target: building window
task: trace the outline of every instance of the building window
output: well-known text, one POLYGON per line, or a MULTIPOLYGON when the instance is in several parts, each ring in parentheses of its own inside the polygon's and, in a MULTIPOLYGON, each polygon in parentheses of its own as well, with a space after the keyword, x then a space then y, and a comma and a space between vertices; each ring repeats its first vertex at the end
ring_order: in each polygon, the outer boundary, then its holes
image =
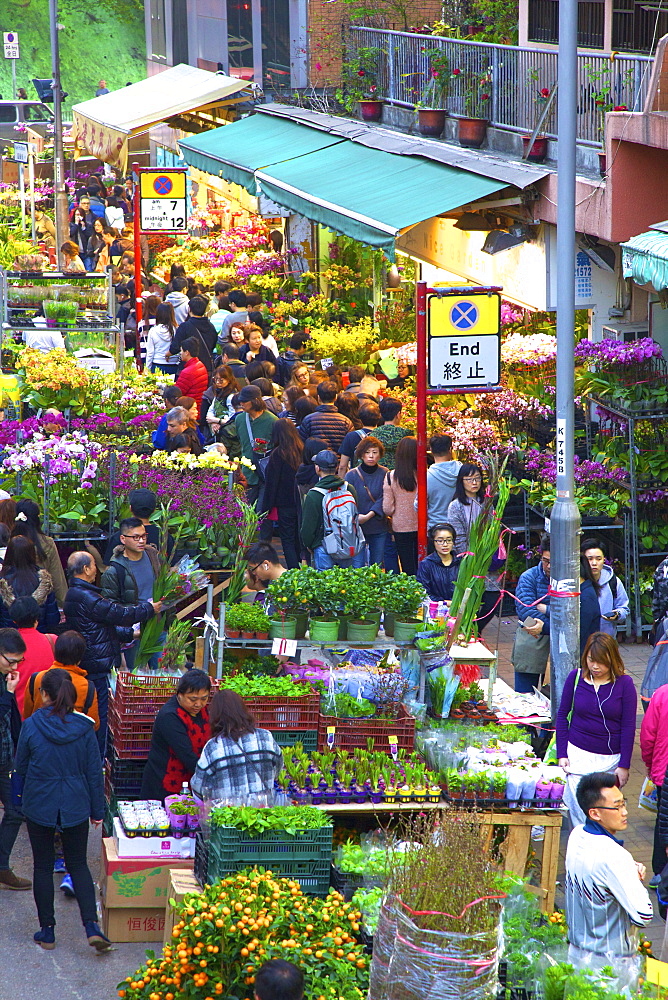
POLYGON ((266 89, 282 90, 289 89, 291 84, 290 63, 290 37, 288 0, 262 0, 263 81, 266 89))
POLYGON ((612 30, 612 46, 614 50, 652 54, 655 50, 658 39, 668 32, 668 10, 659 10, 660 4, 659 0, 649 0, 649 2, 639 3, 634 0, 614 0, 612 30))
MULTIPOLYGON (((558 44, 559 26, 559 0, 529 0, 529 20, 528 41, 558 44)), ((586 0, 578 4, 578 47, 602 49, 604 36, 604 4, 595 0, 586 0)))
POLYGON ((151 38, 150 36, 151 58, 157 60, 166 60, 165 2, 165 0, 150 0, 151 38))

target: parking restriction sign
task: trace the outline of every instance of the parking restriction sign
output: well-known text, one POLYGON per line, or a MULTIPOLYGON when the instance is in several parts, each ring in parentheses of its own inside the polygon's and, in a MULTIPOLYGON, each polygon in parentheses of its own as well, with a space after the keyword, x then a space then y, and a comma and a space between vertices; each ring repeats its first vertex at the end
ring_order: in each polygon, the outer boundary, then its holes
POLYGON ((439 297, 436 293, 427 296, 427 332, 428 384, 431 389, 470 391, 479 391, 498 386, 500 378, 500 295, 493 293, 474 293, 439 297))
POLYGON ((20 57, 18 33, 15 31, 3 32, 4 56, 7 59, 19 59, 20 57))
POLYGON ((186 170, 164 169, 147 169, 140 172, 140 221, 142 232, 187 232, 186 170))

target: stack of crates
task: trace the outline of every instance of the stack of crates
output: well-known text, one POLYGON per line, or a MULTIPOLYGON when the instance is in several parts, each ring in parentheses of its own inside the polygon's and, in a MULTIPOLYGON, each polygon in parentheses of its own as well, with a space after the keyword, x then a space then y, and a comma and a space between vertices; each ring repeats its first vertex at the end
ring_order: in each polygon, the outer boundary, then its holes
POLYGON ((333 829, 332 824, 319 829, 308 830, 292 835, 282 832, 268 832, 252 837, 245 831, 230 827, 212 827, 206 862, 209 883, 247 868, 258 866, 272 871, 274 875, 293 879, 299 882, 303 891, 308 894, 325 897, 329 890, 333 829))

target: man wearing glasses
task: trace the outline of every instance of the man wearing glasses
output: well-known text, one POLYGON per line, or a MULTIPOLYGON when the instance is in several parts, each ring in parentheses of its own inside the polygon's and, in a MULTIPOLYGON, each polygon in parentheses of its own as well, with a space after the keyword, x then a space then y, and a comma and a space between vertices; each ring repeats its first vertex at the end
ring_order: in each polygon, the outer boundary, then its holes
POLYGON ((0 823, 0 887, 14 890, 29 890, 32 884, 29 880, 18 877, 10 867, 9 858, 23 820, 22 814, 12 805, 10 774, 21 724, 21 718, 14 693, 19 683, 19 666, 25 657, 26 645, 18 631, 10 628, 2 628, 0 632, 0 800, 3 806, 3 817, 0 823))
MULTIPOLYGON (((134 605, 153 600, 154 583, 161 566, 161 559, 155 546, 147 543, 147 528, 138 517, 129 517, 120 522, 120 544, 115 548, 108 567, 102 576, 101 582, 102 596, 115 602, 126 605, 134 605)), ((125 650, 125 659, 128 670, 133 670, 139 639, 135 639, 132 645, 125 650)))
POLYGON ((639 971, 637 964, 638 929, 652 922, 653 910, 648 891, 643 884, 645 867, 635 861, 618 837, 628 826, 627 803, 613 773, 595 772, 582 777, 576 792, 578 803, 587 818, 585 824, 575 826, 569 837, 566 858, 565 901, 570 944, 568 960, 578 967, 584 962, 595 969, 613 963, 616 970, 622 970, 619 986, 632 985, 639 971))

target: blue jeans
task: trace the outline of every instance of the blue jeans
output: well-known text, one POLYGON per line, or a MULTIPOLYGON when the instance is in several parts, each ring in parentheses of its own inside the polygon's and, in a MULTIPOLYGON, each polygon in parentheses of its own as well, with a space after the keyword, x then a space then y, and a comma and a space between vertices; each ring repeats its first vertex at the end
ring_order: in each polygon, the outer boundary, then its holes
POLYGON ((364 549, 353 558, 347 560, 335 562, 325 550, 324 545, 319 545, 313 551, 313 564, 315 569, 320 571, 334 568, 335 566, 360 568, 366 564, 365 559, 366 553, 364 549))
POLYGON ((541 674, 537 673, 527 673, 515 671, 514 678, 514 688, 517 693, 533 693, 533 689, 539 687, 541 674))
POLYGON ((7 870, 10 866, 10 855, 18 834, 24 815, 14 807, 12 803, 10 776, 9 778, 9 764, 0 768, 0 800, 5 808, 0 828, 0 870, 7 870))
MULTIPOLYGON (((385 536, 384 561, 385 569, 387 572, 400 573, 398 551, 394 534, 388 531, 385 536)), ((415 575, 416 571, 411 575, 415 575)))
POLYGON ((104 761, 106 753, 106 745, 108 725, 109 679, 109 674, 89 674, 89 679, 93 681, 97 694, 100 725, 96 734, 102 758, 104 761))
MULTIPOLYGON (((385 532, 375 534, 366 536, 366 540, 368 551, 368 561, 369 565, 376 564, 383 566, 384 562, 386 544, 388 533, 385 532)), ((394 558, 396 562, 396 548, 394 548, 394 558)))

